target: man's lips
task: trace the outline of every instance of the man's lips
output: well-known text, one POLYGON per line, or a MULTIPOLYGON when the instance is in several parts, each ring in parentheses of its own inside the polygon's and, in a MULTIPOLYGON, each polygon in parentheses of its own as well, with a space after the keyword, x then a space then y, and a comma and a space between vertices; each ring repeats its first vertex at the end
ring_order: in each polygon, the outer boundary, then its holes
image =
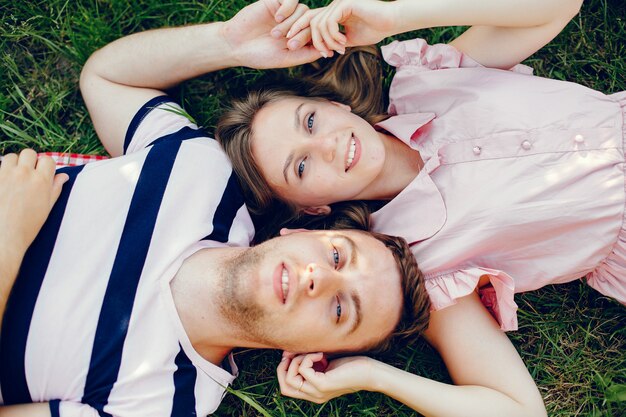
POLYGON ((361 144, 358 138, 352 134, 350 138, 347 143, 347 146, 345 156, 345 172, 346 172, 356 165, 360 158, 361 152, 361 144))
POLYGON ((288 297, 289 291, 289 271, 285 265, 282 262, 276 269, 273 276, 273 287, 277 297, 281 304, 285 304, 288 297))

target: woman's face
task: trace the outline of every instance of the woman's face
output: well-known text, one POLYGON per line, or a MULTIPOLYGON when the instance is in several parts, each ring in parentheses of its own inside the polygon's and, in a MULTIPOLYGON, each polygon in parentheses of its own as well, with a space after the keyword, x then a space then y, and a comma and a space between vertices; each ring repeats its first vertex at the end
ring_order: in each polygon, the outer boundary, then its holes
POLYGON ((301 98, 287 98, 267 105, 257 113, 252 126, 252 153, 264 177, 274 192, 285 200, 293 203, 311 213, 325 212, 327 203, 368 198, 367 187, 375 181, 382 172, 385 155, 382 136, 367 122, 351 112, 348 106, 334 102, 301 98))

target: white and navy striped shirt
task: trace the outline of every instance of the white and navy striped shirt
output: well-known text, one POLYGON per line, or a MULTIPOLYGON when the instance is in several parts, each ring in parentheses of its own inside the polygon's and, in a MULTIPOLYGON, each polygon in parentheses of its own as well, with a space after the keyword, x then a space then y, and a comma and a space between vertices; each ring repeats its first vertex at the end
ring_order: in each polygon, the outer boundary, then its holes
POLYGON ((53 416, 204 416, 214 411, 220 403, 225 388, 234 378, 236 367, 229 356, 230 372, 203 359, 193 349, 176 312, 169 284, 184 259, 201 248, 223 246, 248 246, 254 230, 231 166, 218 144, 184 117, 169 110, 178 107, 166 97, 157 97, 142 107, 131 123, 124 144, 125 156, 77 167, 63 169, 70 177, 49 218, 25 257, 6 309, 0 341, 0 403, 11 404, 48 401, 53 416))

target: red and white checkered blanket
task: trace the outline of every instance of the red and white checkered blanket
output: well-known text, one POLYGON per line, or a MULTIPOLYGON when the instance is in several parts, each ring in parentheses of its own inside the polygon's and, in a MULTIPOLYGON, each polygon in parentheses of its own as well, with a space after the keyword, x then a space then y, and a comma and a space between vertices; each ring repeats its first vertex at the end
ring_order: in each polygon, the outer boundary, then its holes
MULTIPOLYGON (((92 162, 109 159, 109 157, 97 155, 89 155, 73 153, 47 152, 39 153, 38 152, 38 156, 50 156, 55 160, 57 167, 61 168, 62 167, 82 165, 92 162)), ((0 161, 3 159, 0 155, 0 161)))

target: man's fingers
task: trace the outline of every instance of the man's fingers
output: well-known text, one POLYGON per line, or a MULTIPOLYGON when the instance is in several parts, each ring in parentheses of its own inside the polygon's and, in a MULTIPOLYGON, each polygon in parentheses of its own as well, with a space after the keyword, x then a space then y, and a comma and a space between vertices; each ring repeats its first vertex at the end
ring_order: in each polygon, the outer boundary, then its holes
POLYGON ((307 6, 303 4, 299 4, 294 12, 290 16, 285 19, 279 24, 272 29, 271 34, 274 38, 280 38, 285 36, 293 27, 294 23, 298 21, 306 15, 308 10, 309 10, 307 6))
POLYGON ((51 192, 50 207, 54 205, 58 199, 61 193, 63 185, 69 180, 69 176, 64 173, 60 173, 62 174, 57 174, 54 178, 51 192))
POLYGON ((290 26, 287 31, 286 37, 291 38, 298 34, 299 32, 304 30, 310 27, 310 22, 316 15, 320 13, 320 9, 312 9, 314 10, 309 9, 301 16, 294 21, 290 26))
MULTIPOLYGON (((35 169, 39 172, 48 175, 52 178, 56 169, 56 163, 52 157, 48 156, 42 156, 36 160, 36 165, 35 169)), ((20 160, 22 156, 20 153, 20 160)))
POLYGON ((23 149, 20 153, 18 158, 17 165, 29 168, 35 168, 37 161, 37 154, 34 150, 30 149, 23 149))
POLYGON ((293 14, 296 9, 298 5, 298 0, 278 0, 281 4, 276 12, 275 17, 276 22, 280 23, 281 22, 293 14))
POLYGON ((9 153, 11 154, 4 155, 0 164, 0 170, 3 169, 7 169, 16 166, 18 161, 18 155, 14 153, 9 153))

